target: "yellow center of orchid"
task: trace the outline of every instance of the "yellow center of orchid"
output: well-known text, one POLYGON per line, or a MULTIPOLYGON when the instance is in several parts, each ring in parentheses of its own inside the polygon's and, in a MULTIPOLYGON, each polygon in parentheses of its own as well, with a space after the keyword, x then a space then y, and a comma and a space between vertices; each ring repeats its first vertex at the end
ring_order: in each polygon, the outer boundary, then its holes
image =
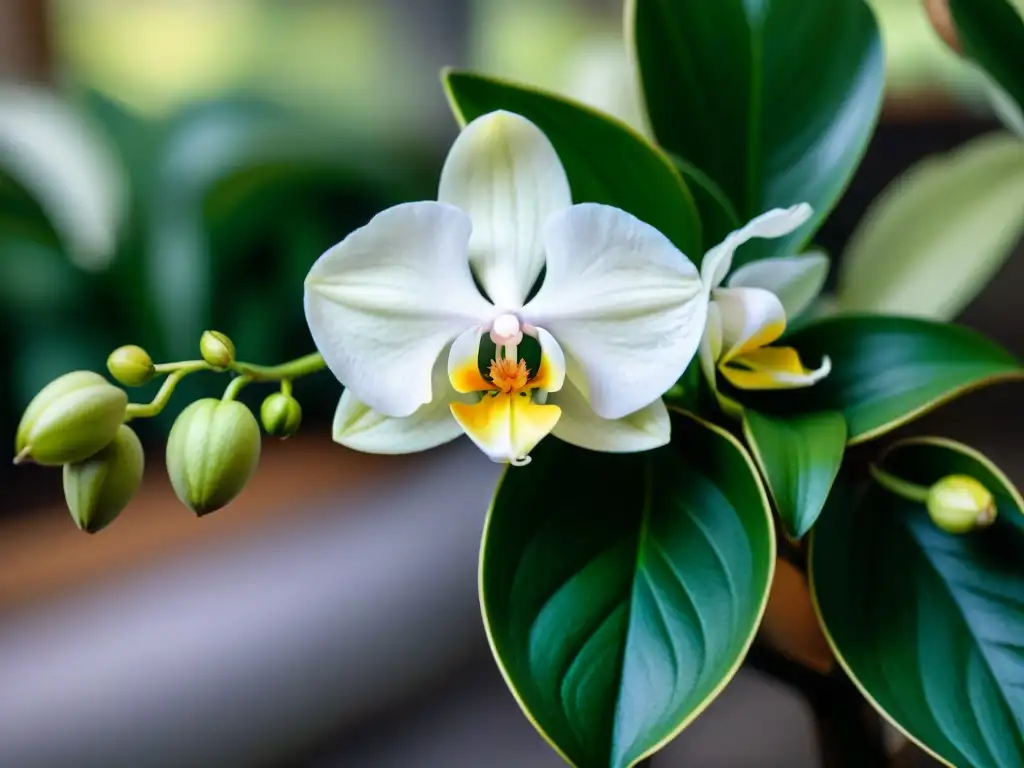
POLYGON ((504 394, 513 394, 525 389, 530 379, 530 372, 527 367, 525 359, 520 358, 517 364, 513 359, 504 357, 490 361, 489 374, 494 388, 504 394))
POLYGON ((526 340, 518 319, 512 315, 503 315, 496 319, 489 331, 489 339, 496 347, 489 366, 479 365, 479 335, 475 345, 468 344, 449 360, 449 376, 453 389, 462 394, 479 393, 480 399, 475 402, 459 401, 450 403, 451 413, 470 438, 494 459, 519 466, 529 463, 529 453, 541 439, 552 431, 561 414, 559 407, 545 402, 547 392, 560 390, 564 374, 564 362, 560 355, 553 357, 540 346, 538 359, 533 363, 533 350, 538 344, 538 337, 531 337, 522 356, 519 347, 526 340))

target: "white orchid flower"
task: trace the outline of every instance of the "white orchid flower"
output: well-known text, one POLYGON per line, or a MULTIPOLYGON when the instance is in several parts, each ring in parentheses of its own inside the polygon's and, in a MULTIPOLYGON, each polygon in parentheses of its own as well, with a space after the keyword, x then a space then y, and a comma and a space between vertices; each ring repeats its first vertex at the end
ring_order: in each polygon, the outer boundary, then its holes
POLYGON ((774 209, 755 218, 742 228, 733 232, 706 254, 701 269, 703 282, 710 295, 707 324, 701 346, 701 369, 714 390, 718 372, 734 387, 751 390, 784 389, 811 386, 829 374, 831 365, 827 356, 816 370, 807 370, 794 348, 769 346, 784 334, 788 315, 794 317, 808 307, 820 291, 828 272, 828 258, 822 253, 809 253, 797 256, 770 258, 752 262, 737 269, 722 288, 737 249, 752 238, 776 238, 790 234, 810 218, 813 210, 805 203, 786 209, 774 209))
POLYGON ((308 275, 305 288, 306 317, 315 342, 330 369, 346 387, 336 415, 334 438, 344 445, 369 452, 402 453, 432 448, 465 432, 495 461, 523 463, 535 445, 548 433, 588 449, 615 452, 643 451, 669 442, 669 418, 660 396, 676 382, 697 352, 706 317, 707 297, 695 266, 657 230, 615 207, 572 203, 567 176, 551 143, 535 124, 516 114, 495 111, 468 124, 452 146, 441 173, 438 201, 403 204, 384 211, 321 256, 308 275), (540 353, 531 365, 520 351, 530 344, 540 353))

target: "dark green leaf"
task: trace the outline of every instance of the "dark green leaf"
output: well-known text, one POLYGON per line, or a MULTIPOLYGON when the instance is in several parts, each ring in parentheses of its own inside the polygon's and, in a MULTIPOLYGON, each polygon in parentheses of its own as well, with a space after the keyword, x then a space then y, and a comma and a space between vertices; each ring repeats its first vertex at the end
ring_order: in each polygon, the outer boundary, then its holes
POLYGON ((868 479, 859 488, 843 475, 812 535, 810 558, 812 589, 821 620, 837 657, 874 705, 905 732, 938 757, 956 766, 1011 768, 1024 764, 1024 665, 1024 546, 1020 496, 998 469, 970 448, 947 441, 928 438, 899 443, 884 459, 885 470, 925 487, 948 474, 967 474, 983 482, 996 497, 1000 514, 993 528, 959 536, 943 532, 932 523, 923 506, 898 498, 868 479))
POLYGON ((960 40, 967 55, 981 66, 1016 103, 1020 109, 1024 111, 1024 19, 1009 0, 949 0, 949 5, 960 40))
POLYGON ((152 216, 149 222, 151 243, 147 251, 149 287, 160 320, 168 354, 176 360, 194 353, 194 345, 203 331, 211 326, 215 286, 213 258, 203 217, 203 207, 210 189, 223 177, 245 166, 258 164, 281 145, 293 146, 297 143, 294 135, 287 141, 288 125, 278 113, 262 104, 227 99, 193 107, 177 118, 171 126, 157 166, 152 195, 152 216))
POLYGON ((63 314, 66 319, 70 309, 80 305, 88 294, 86 278, 57 247, 44 245, 31 238, 8 236, 0 231, 0 308, 29 322, 33 319, 50 318, 63 314))
POLYGON ((10 385, 17 412, 21 411, 42 388, 59 376, 73 370, 102 370, 104 361, 110 350, 104 337, 99 335, 93 327, 77 326, 71 322, 49 321, 39 318, 19 328, 11 362, 10 385))
POLYGON ((56 230, 38 201, 14 178, 0 168, 0 236, 7 238, 27 240, 59 250, 61 246, 56 230))
POLYGON ((740 263, 755 258, 790 253, 811 234, 835 204, 859 162, 875 124, 883 95, 884 67, 881 42, 875 20, 864 0, 775 0, 769 3, 735 0, 632 0, 626 16, 633 36, 649 118, 660 145, 696 166, 721 186, 744 221, 768 209, 806 201, 815 208, 815 219, 790 237, 751 243, 736 253, 740 263))
POLYGON ((445 72, 445 83, 454 113, 463 124, 492 111, 505 110, 522 115, 537 125, 552 142, 567 172, 575 203, 590 202, 611 205, 625 210, 659 230, 696 263, 703 253, 700 220, 690 193, 671 160, 629 127, 611 117, 554 95, 479 75, 460 72, 445 72))
POLYGON ((550 439, 535 451, 529 467, 509 469, 493 501, 482 544, 481 585, 485 622, 496 658, 524 711, 552 745, 575 766, 629 767, 660 748, 705 708, 737 670, 762 615, 774 565, 774 540, 768 505, 753 464, 740 445, 724 431, 679 413, 673 416, 674 445, 647 454, 617 455, 588 452, 550 439))
MULTIPOLYGON (((728 234, 742 226, 739 216, 728 198, 718 185, 694 165, 673 155, 672 159, 691 191, 701 219, 702 231, 706 250, 723 241, 728 234)), ((702 259, 693 259, 698 265, 702 259)))
MULTIPOLYGON (((370 218, 374 211, 398 202, 377 163, 371 168, 359 148, 326 134, 320 126, 290 117, 264 104, 228 99, 195 107, 173 124, 157 168, 150 225, 149 279, 171 358, 193 355, 197 337, 216 320, 237 315, 230 302, 245 303, 245 293, 264 293, 266 284, 276 284, 276 309, 270 313, 283 328, 302 326, 301 303, 289 298, 301 294, 301 281, 286 283, 284 275, 304 274, 322 250, 370 218), (304 228, 312 221, 325 224, 317 234, 318 247, 301 256, 300 264, 287 263, 297 255, 289 251, 289 231, 295 222, 304 228)), ((285 350, 263 348, 250 351, 276 357, 285 350)))
POLYGON ((744 434, 765 479, 786 532, 793 538, 801 538, 815 522, 828 496, 844 455, 847 438, 846 423, 842 413, 831 411, 786 417, 771 417, 746 408, 743 418, 744 434))
POLYGON ((729 395, 758 410, 779 414, 806 413, 828 410, 841 411, 847 422, 851 444, 876 438, 958 396, 991 383, 1024 376, 1020 361, 1000 346, 968 328, 912 318, 879 316, 838 316, 803 327, 784 340, 798 350, 806 363, 816 367, 825 355, 831 359, 832 371, 824 380, 807 389, 762 393, 742 392, 730 389, 729 395))

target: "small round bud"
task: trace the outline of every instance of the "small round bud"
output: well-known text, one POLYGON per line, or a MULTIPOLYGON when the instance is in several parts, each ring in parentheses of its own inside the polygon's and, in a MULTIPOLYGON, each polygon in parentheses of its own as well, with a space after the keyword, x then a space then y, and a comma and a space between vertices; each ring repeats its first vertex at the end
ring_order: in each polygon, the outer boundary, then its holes
POLYGON ((144 466, 144 456, 141 444, 134 431, 126 425, 122 425, 111 443, 94 455, 84 461, 66 464, 63 470, 63 482, 65 498, 73 519, 80 529, 89 533, 95 533, 107 526, 119 515, 136 493, 142 481, 144 466))
POLYGON ((81 461, 98 452, 113 440, 119 428, 124 422, 128 399, 125 392, 109 383, 104 377, 93 372, 77 371, 59 377, 41 390, 26 408, 16 433, 16 463, 31 461, 41 465, 54 466, 81 461))
POLYGON ((962 48, 957 30, 949 7, 948 0, 924 0, 925 9, 928 17, 933 27, 939 36, 954 53, 961 54, 962 48))
POLYGON ((201 516, 225 506, 240 493, 256 469, 260 455, 261 441, 260 429, 251 411, 242 403, 208 398, 191 403, 179 416, 172 427, 167 443, 166 462, 172 485, 179 499, 196 514, 201 516))
POLYGON ((155 376, 156 371, 152 360, 148 353, 139 346, 131 345, 125 345, 113 351, 108 358, 107 367, 114 379, 125 386, 137 387, 145 385, 155 376))
POLYGON ((996 518, 997 510, 993 495, 977 480, 967 475, 951 475, 940 480, 929 489, 926 504, 928 512, 934 523, 944 531, 955 534, 967 533, 979 527, 984 527, 992 524, 996 518))
POLYGON ((201 335, 200 346, 201 354, 205 362, 214 367, 223 369, 228 367, 235 361, 235 348, 231 339, 224 334, 217 331, 206 331, 201 335))
POLYGON ((294 435, 300 427, 302 416, 302 408, 298 401, 292 396, 278 392, 268 396, 262 404, 260 412, 261 421, 266 432, 270 435, 284 439, 294 435))

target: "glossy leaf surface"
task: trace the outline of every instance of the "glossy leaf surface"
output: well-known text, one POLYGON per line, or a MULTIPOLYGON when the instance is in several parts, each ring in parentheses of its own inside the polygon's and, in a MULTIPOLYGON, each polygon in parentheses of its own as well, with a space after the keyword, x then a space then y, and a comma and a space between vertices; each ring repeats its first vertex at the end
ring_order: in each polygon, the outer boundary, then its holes
POLYGON ((479 75, 461 72, 446 72, 445 81, 453 110, 462 125, 491 111, 505 110, 522 115, 537 125, 552 142, 568 174, 574 202, 602 203, 623 209, 661 231, 695 263, 699 263, 702 253, 700 218, 688 188, 670 159, 624 123, 584 106, 551 94, 479 75))
POLYGON ((884 67, 880 37, 871 11, 863 0, 749 2, 745 0, 632 0, 627 9, 627 32, 635 46, 649 120, 660 145, 696 166, 722 187, 744 222, 767 209, 808 201, 815 209, 814 219, 790 237, 752 243, 737 252, 739 261, 794 252, 831 210, 856 167, 874 127, 883 93, 884 67))
POLYGON ((787 417, 773 417, 748 409, 743 414, 743 431, 755 459, 765 479, 786 532, 793 538, 800 538, 812 527, 824 505, 843 458, 847 439, 846 422, 841 413, 832 411, 787 417))
POLYGON ((927 158, 891 184, 871 207, 854 234, 841 263, 837 294, 841 311, 905 314, 944 320, 955 318, 990 280, 1013 251, 1024 231, 1024 141, 1003 132, 976 139, 950 154, 927 158))
POLYGON ((837 488, 813 533, 810 557, 812 588, 821 619, 837 657, 875 706, 901 729, 951 765, 1005 768, 1024 764, 1024 586, 1024 538, 1021 499, 1002 473, 983 457, 964 446, 939 439, 920 439, 899 443, 884 459, 885 470, 926 487, 947 474, 967 474, 983 482, 996 497, 1000 515, 992 528, 959 536, 943 532, 932 523, 923 505, 899 499, 870 480, 837 488))
POLYGON ((830 410, 842 412, 847 422, 850 443, 864 442, 879 436, 964 393, 997 381, 1021 377, 1024 372, 1018 359, 1000 346, 966 327, 903 317, 871 316, 840 316, 809 324, 785 338, 785 343, 796 348, 805 362, 815 367, 826 354, 832 361, 832 370, 827 377, 810 388, 768 393, 729 391, 730 396, 755 409, 776 414, 810 413, 830 410))
POLYGON ((679 413, 673 417, 674 444, 658 451, 631 455, 595 454, 549 439, 535 451, 530 466, 510 469, 499 487, 486 525, 481 558, 481 588, 485 622, 496 658, 520 705, 549 742, 574 766, 630 767, 671 739, 707 705, 734 674, 751 641, 765 606, 774 562, 774 539, 767 501, 750 458, 728 433, 679 413))
POLYGON ((966 54, 984 69, 1007 95, 1015 102, 1019 110, 1024 110, 1024 18, 1019 10, 1008 0, 949 0, 949 6, 961 44, 966 54))
MULTIPOLYGON (((686 182, 693 198, 701 219, 705 251, 724 240, 728 234, 741 227, 743 223, 731 202, 718 185, 694 165, 674 156, 673 161, 686 182)), ((702 259, 693 259, 698 265, 702 259)))

